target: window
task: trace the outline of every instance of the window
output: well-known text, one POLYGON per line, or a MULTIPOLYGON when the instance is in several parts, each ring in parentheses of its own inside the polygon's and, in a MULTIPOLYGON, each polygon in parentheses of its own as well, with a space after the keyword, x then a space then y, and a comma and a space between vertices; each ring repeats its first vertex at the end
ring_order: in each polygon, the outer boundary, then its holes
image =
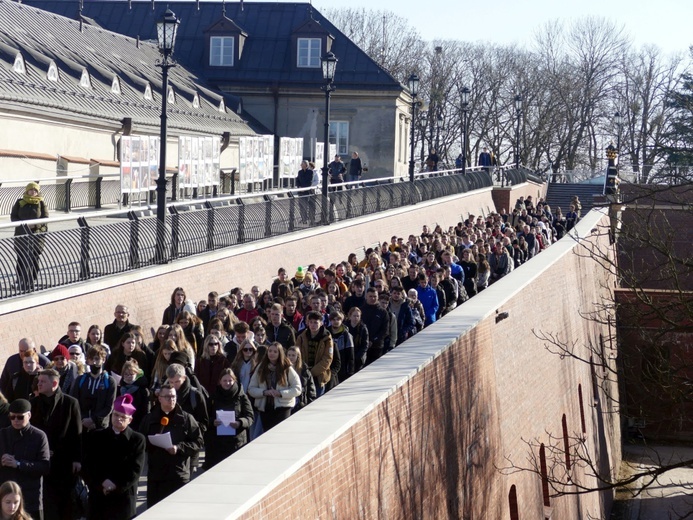
POLYGON ((330 121, 329 134, 329 140, 330 144, 337 144, 337 153, 341 155, 348 154, 348 143, 349 123, 346 121, 330 121))
POLYGON ((91 82, 89 74, 87 70, 83 68, 81 75, 80 82, 80 86, 83 88, 87 89, 91 89, 91 82))
POLYGON ((564 446, 566 470, 570 471, 571 467, 570 446, 570 442, 568 434, 568 429, 566 416, 567 415, 563 414, 562 419, 562 426, 564 446))
POLYGON ((23 74, 27 73, 26 72, 26 68, 24 59, 21 53, 17 53, 14 60, 13 69, 16 73, 23 74))
POLYGON ((56 62, 51 61, 48 69, 47 76, 47 80, 55 82, 59 81, 59 75, 57 67, 55 63, 56 62))
POLYGON ((519 511, 516 487, 515 485, 512 485, 509 492, 508 497, 509 504, 510 520, 519 520, 519 511))
POLYGON ((297 66, 303 68, 320 68, 321 46, 321 38, 298 38, 297 43, 297 66))
POLYGON ((200 99, 198 94, 196 93, 194 94, 192 105, 193 103, 193 108, 200 108, 200 99))
POLYGON ((550 506, 550 500, 549 485, 547 467, 546 457, 545 452, 545 445, 542 443, 540 446, 539 456, 540 454, 540 471, 541 475, 542 487, 543 502, 544 506, 550 506))
POLYGON ((152 92, 151 85, 148 83, 147 83, 145 88, 144 95, 144 99, 147 100, 152 100, 152 92))
POLYGON ((222 37, 214 36, 210 38, 210 55, 209 66, 234 66, 234 37, 222 37))
POLYGON ((579 404, 580 414, 582 433, 585 434, 586 432, 586 424, 584 408, 583 400, 583 396, 581 384, 579 384, 578 387, 578 392, 579 404))
POLYGON ((114 76, 112 82, 111 88, 111 92, 114 94, 119 95, 121 94, 121 88, 119 78, 116 76, 114 76))
POLYGON ((167 103, 170 104, 175 104, 175 93, 172 87, 169 86, 168 88, 167 97, 167 103))

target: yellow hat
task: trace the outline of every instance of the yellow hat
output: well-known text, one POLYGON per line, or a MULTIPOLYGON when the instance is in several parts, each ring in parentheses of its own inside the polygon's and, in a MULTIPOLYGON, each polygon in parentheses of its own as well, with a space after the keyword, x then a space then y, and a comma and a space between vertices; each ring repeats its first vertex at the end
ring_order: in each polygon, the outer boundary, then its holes
POLYGON ((40 187, 38 183, 35 182, 31 182, 27 184, 25 188, 25 193, 27 193, 31 190, 37 190, 35 191, 40 192, 40 187))

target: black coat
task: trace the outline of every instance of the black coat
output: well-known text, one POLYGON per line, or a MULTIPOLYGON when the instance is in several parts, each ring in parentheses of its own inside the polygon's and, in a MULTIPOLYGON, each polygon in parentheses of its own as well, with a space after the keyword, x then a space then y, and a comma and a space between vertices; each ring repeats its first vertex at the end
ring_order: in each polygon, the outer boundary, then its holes
POLYGON ((217 386, 212 397, 211 410, 212 422, 206 436, 206 454, 205 467, 210 468, 223 460, 248 443, 248 431, 254 420, 254 412, 249 398, 238 383, 234 383, 229 391, 217 386), (240 425, 236 430, 236 435, 230 436, 219 436, 213 422, 216 417, 217 410, 234 411, 236 420, 240 425))
POLYGON ((136 515, 136 502, 138 482, 144 465, 146 444, 144 436, 129 427, 117 436, 111 426, 103 430, 92 432, 86 438, 83 474, 89 489, 89 519, 118 520, 129 520, 136 515), (107 479, 112 481, 116 487, 114 491, 104 494, 102 484, 107 479))
POLYGON ((371 344, 371 348, 378 350, 382 349, 384 344, 384 340, 389 327, 389 313, 378 305, 365 304, 361 307, 362 313, 362 322, 368 330, 369 338, 371 344))
POLYGON ((123 328, 119 329, 116 324, 115 320, 110 324, 105 326, 103 334, 103 343, 108 344, 112 351, 115 350, 119 342, 123 335, 132 331, 136 326, 127 321, 123 328))
POLYGON ((31 424, 46 433, 52 454, 50 471, 48 479, 53 482, 72 482, 72 462, 82 462, 82 445, 81 440, 82 426, 80 410, 77 400, 58 389, 52 397, 40 395, 31 399, 32 409, 31 424))
POLYGON ((42 482, 43 476, 48 474, 50 467, 50 456, 48 440, 44 432, 29 424, 25 429, 18 430, 11 426, 4 428, 0 430, 0 454, 12 454, 20 464, 19 468, 11 468, 4 466, 0 466, 0 482, 11 480, 19 484, 23 492, 25 507, 28 511, 37 511, 42 510, 42 482))
POLYGON ((147 478, 156 481, 169 481, 187 483, 190 477, 190 463, 191 457, 203 449, 203 437, 199 426, 194 417, 177 406, 169 414, 165 414, 159 406, 143 419, 140 431, 144 436, 170 432, 172 442, 178 449, 176 454, 172 455, 165 450, 154 446, 147 439, 148 465, 148 474, 147 478), (161 420, 166 415, 170 421, 167 426, 161 426, 161 420))
POLYGON ((143 419, 150 411, 150 402, 151 394, 147 386, 147 381, 145 377, 141 377, 134 381, 133 385, 124 385, 122 379, 117 391, 117 395, 120 396, 128 393, 132 395, 133 399, 132 405, 137 408, 130 426, 133 430, 137 431, 143 419))

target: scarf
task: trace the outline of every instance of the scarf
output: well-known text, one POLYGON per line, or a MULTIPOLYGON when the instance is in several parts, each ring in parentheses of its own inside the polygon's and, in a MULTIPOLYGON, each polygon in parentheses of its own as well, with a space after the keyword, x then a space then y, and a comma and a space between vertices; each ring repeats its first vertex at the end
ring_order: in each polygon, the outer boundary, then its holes
POLYGON ((38 205, 42 202, 44 201, 43 196, 39 195, 35 196, 32 197, 25 193, 22 198, 19 202, 20 207, 23 207, 29 204, 30 205, 38 205))

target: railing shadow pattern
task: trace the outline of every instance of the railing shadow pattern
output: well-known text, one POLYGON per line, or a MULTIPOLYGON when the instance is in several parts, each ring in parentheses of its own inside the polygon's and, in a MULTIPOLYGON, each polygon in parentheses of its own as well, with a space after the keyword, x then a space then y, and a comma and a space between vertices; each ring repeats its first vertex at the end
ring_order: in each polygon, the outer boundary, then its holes
POLYGON ((166 219, 165 243, 160 245, 164 253, 157 254, 157 221, 155 217, 142 218, 132 211, 128 215, 129 219, 91 227, 83 217, 78 220, 79 228, 50 232, 32 236, 41 244, 37 270, 31 266, 36 263, 35 255, 22 254, 19 237, 0 238, 0 300, 39 290, 49 289, 183 258, 240 244, 252 242, 293 232, 451 195, 492 186, 493 182, 487 172, 468 172, 466 179, 458 174, 418 179, 414 184, 408 182, 373 184, 350 189, 348 185, 333 187, 328 199, 312 192, 284 192, 278 195, 267 193, 254 198, 219 201, 210 200, 187 207, 183 206, 171 207, 166 219))

